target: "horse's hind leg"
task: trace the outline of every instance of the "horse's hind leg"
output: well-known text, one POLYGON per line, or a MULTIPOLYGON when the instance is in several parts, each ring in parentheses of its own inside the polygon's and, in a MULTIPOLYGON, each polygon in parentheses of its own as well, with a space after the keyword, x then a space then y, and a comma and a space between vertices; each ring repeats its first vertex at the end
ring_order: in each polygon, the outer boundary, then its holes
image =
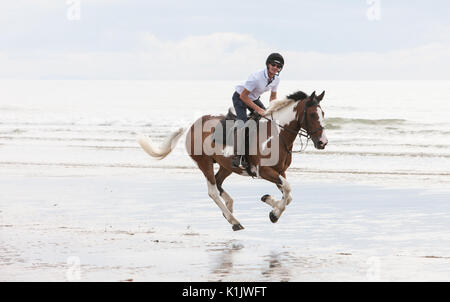
POLYGON ((244 228, 236 218, 232 214, 228 208, 224 205, 220 198, 220 194, 218 188, 216 184, 216 179, 214 175, 214 172, 212 158, 208 157, 203 157, 202 160, 196 161, 199 167, 203 173, 206 178, 208 187, 208 194, 218 206, 222 211, 223 215, 227 221, 231 224, 234 231, 240 230, 244 228))
POLYGON ((231 213, 233 213, 233 202, 234 202, 230 195, 225 191, 223 190, 222 185, 223 182, 232 172, 220 166, 219 171, 215 174, 216 184, 221 196, 225 202, 226 206, 231 213))

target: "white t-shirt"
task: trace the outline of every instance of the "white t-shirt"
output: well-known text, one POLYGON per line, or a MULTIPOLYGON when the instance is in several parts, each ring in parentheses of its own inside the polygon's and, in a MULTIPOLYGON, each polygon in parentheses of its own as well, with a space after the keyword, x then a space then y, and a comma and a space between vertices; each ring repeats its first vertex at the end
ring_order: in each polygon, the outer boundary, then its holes
POLYGON ((235 90, 240 94, 243 92, 244 88, 249 91, 249 98, 253 101, 257 100, 260 96, 262 94, 267 91, 271 90, 272 92, 276 92, 280 80, 279 76, 275 75, 273 81, 268 85, 269 76, 268 78, 267 68, 262 70, 254 73, 250 75, 246 82, 242 85, 236 85, 235 90))

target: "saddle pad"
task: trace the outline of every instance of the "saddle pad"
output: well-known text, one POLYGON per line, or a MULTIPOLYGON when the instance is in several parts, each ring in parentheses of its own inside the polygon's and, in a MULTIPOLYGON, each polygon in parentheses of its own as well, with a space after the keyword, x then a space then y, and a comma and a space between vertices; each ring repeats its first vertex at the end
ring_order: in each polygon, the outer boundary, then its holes
POLYGON ((236 115, 232 112, 231 107, 228 112, 224 118, 220 120, 216 127, 215 127, 213 135, 213 141, 217 143, 229 146, 232 146, 234 140, 230 132, 233 131, 234 127, 234 123, 236 120, 236 115), (216 130, 219 128, 218 132, 216 130), (229 139, 226 138, 229 137, 229 139))

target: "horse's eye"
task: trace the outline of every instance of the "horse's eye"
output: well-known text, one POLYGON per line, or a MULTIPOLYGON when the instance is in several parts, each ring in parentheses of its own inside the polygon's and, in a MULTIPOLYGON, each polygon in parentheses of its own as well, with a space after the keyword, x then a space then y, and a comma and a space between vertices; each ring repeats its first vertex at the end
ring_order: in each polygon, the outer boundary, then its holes
POLYGON ((318 118, 318 115, 315 113, 311 113, 310 116, 311 118, 316 119, 318 118))

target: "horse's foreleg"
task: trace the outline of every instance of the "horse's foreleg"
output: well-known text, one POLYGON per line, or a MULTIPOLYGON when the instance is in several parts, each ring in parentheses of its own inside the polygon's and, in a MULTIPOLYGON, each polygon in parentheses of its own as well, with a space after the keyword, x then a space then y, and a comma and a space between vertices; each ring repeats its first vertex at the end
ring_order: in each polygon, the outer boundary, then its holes
POLYGON ((291 193, 291 189, 290 185, 284 177, 280 175, 279 177, 281 181, 281 185, 279 185, 279 187, 283 195, 281 200, 272 202, 273 206, 273 211, 271 211, 270 216, 269 214, 270 219, 273 223, 277 222, 281 215, 284 211, 287 205, 291 202, 292 198, 291 193))
MULTIPOLYGON (((277 201, 270 195, 267 194, 262 197, 261 196, 261 200, 269 205, 273 208, 274 208, 277 201)), ((279 189, 281 193, 283 193, 282 186, 280 184, 276 184, 277 188, 279 189)))
POLYGON ((291 194, 291 188, 285 177, 283 172, 283 176, 274 170, 266 167, 265 169, 261 169, 260 172, 261 177, 275 183, 280 190, 282 192, 283 196, 281 200, 277 201, 271 196, 266 194, 260 199, 264 202, 270 205, 273 209, 269 215, 271 222, 277 222, 281 215, 284 211, 287 205, 291 202, 292 198, 290 192, 291 194))
POLYGON ((291 193, 291 189, 290 185, 286 179, 286 178, 280 175, 280 178, 282 182, 281 188, 283 196, 279 203, 279 207, 283 207, 284 208, 291 202, 292 198, 291 193))
POLYGON ((286 205, 286 206, 289 205, 292 200, 291 192, 291 188, 289 183, 287 182, 285 172, 284 172, 279 175, 282 177, 283 177, 283 181, 284 185, 280 186, 279 187, 279 188, 283 195, 283 199, 285 199, 286 205))

